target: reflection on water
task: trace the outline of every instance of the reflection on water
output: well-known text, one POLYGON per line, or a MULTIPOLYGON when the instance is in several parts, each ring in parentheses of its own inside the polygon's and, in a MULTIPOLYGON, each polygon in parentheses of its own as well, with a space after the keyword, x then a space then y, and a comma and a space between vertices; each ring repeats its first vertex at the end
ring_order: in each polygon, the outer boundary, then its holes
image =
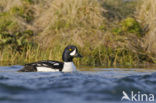
POLYGON ((107 69, 101 68, 94 68, 82 67, 81 66, 80 71, 73 73, 62 73, 58 72, 52 73, 39 73, 34 72, 26 73, 19 73, 15 71, 19 70, 23 66, 3 66, 5 67, 0 67, 0 103, 52 103, 50 102, 58 103, 62 102, 63 103, 104 103, 115 102, 113 103, 121 102, 122 95, 122 91, 129 93, 133 91, 137 93, 139 91, 142 93, 151 93, 155 95, 156 97, 156 68, 154 69, 147 68, 142 69, 138 69, 136 68, 132 69, 124 68, 105 68, 107 69))

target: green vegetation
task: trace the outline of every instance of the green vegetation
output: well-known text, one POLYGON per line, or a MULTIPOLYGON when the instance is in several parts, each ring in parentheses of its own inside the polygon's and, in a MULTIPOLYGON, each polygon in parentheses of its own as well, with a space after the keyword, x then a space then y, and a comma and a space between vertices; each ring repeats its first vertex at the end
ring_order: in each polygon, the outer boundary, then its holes
POLYGON ((63 50, 66 46, 71 44, 78 46, 84 58, 76 60, 75 61, 77 65, 101 66, 102 65, 106 66, 125 65, 133 65, 151 63, 156 63, 156 48, 154 39, 152 42, 149 40, 154 32, 155 19, 156 15, 152 11, 156 9, 151 6, 147 9, 142 9, 147 5, 152 5, 152 0, 144 1, 133 1, 111 0, 1 0, 0 3, 0 60, 12 64, 22 64, 30 62, 41 60, 61 60, 63 50), (144 17, 143 13, 150 13, 155 16, 148 18, 148 16, 144 17), (150 20, 153 20, 152 25, 150 20))
POLYGON ((145 36, 142 34, 142 29, 140 23, 139 25, 139 21, 138 23, 134 18, 132 18, 129 17, 121 21, 120 25, 118 25, 118 27, 114 29, 114 33, 117 34, 121 34, 119 35, 124 34, 131 33, 138 36, 139 37, 145 36))

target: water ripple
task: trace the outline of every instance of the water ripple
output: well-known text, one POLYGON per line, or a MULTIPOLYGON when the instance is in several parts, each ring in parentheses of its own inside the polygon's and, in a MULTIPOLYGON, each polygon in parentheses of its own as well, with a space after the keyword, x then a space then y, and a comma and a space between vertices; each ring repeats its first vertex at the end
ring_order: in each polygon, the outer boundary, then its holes
POLYGON ((115 103, 120 102, 122 95, 122 91, 126 91, 128 92, 132 91, 136 92, 139 91, 145 93, 152 93, 156 95, 156 73, 154 72, 145 72, 129 71, 115 70, 115 69, 104 71, 88 72, 88 71, 72 73, 31 73, 33 72, 27 73, 20 73, 16 72, 17 70, 21 68, 21 66, 14 66, 10 67, 1 67, 0 70, 0 83, 0 103, 30 103, 35 102, 39 103, 60 102, 67 103, 71 102, 78 103, 96 103, 113 102, 115 103))

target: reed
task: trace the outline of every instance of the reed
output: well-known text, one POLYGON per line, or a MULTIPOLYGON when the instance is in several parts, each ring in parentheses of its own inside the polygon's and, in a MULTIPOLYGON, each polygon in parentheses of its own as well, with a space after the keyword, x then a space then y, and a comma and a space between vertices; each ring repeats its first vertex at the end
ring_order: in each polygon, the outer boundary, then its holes
MULTIPOLYGON (((80 49, 80 53, 84 56, 82 59, 76 59, 74 60, 77 65, 81 65, 96 66, 104 66, 119 65, 134 65, 138 59, 136 54, 132 52, 126 50, 122 50, 118 49, 119 50, 114 50, 111 48, 101 47, 97 47, 93 49, 95 50, 91 50, 90 48, 78 48, 80 49)), ((41 60, 57 60, 62 61, 62 56, 63 48, 60 47, 58 50, 58 48, 42 50, 41 48, 37 48, 35 49, 31 48, 29 49, 25 52, 20 53, 8 50, 1 52, 0 53, 1 61, 6 62, 8 62, 4 64, 10 65, 9 64, 13 65, 14 64, 21 64, 33 62, 41 60)))

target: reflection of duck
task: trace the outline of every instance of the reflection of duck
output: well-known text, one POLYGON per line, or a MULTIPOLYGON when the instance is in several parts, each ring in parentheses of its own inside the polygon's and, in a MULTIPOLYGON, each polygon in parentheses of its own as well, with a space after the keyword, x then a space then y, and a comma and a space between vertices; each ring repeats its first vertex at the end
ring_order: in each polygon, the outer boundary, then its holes
POLYGON ((69 72, 76 71, 76 68, 73 62, 73 58, 76 57, 82 57, 79 53, 77 47, 75 46, 69 45, 71 46, 67 46, 64 51, 62 57, 62 58, 64 62, 54 61, 49 60, 36 62, 28 64, 25 64, 24 68, 18 71, 21 72, 57 72, 55 71, 69 72))

